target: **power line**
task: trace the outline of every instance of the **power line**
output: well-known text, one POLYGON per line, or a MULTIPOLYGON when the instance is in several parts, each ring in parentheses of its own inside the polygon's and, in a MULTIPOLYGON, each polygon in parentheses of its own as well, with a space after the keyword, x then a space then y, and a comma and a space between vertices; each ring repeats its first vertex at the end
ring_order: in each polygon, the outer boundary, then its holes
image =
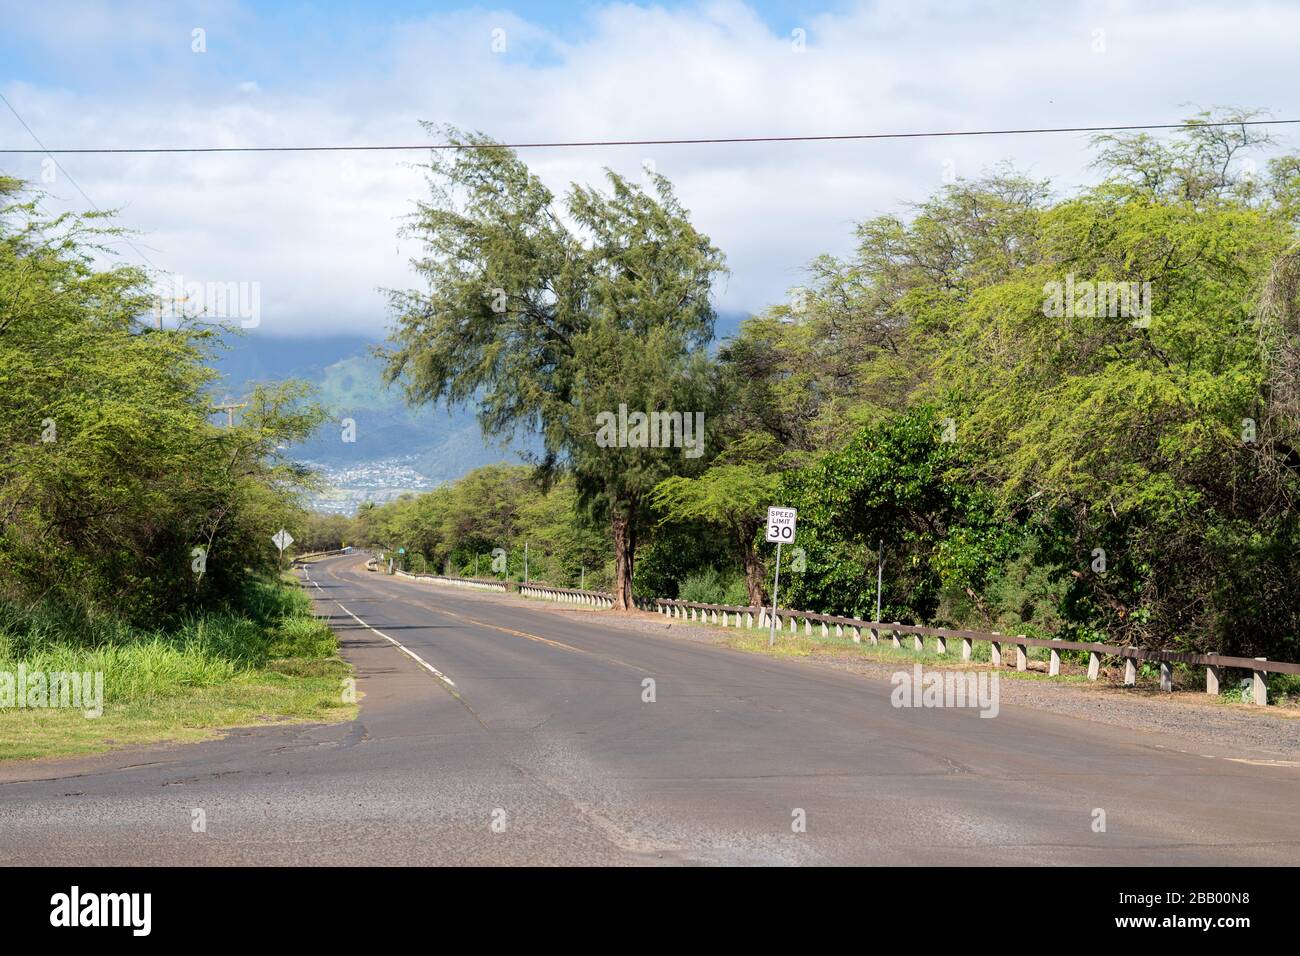
MULTIPOLYGON (((4 94, 0 91, 0 99, 39 146, 40 150, 21 150, 12 152, 31 153, 38 153, 49 156, 54 165, 68 180, 87 203, 98 212, 103 212, 100 208, 88 195, 71 175, 54 157, 53 152, 68 152, 63 150, 53 151, 47 149, 31 128, 4 94)), ((126 243, 148 267, 156 270, 157 268, 130 240, 123 238, 126 243)))
POLYGON ((1300 119, 1274 120, 1202 121, 1196 120, 1177 123, 1071 127, 1065 127, 814 135, 567 141, 550 141, 503 143, 439 143, 360 145, 269 146, 177 147, 96 147, 49 149, 0 149, 0 154, 131 154, 242 153, 380 151, 565 148, 809 142, 848 141, 1076 133, 1091 133, 1188 129, 1200 127, 1237 127, 1300 124, 1300 119))

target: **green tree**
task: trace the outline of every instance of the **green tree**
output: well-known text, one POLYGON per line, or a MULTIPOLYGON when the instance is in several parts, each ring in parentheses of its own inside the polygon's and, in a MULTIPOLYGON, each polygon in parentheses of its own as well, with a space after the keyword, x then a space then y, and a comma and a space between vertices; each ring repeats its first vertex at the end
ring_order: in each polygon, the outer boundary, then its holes
POLYGON ((843 449, 826 455, 814 465, 784 474, 780 498, 799 509, 798 543, 806 552, 806 570, 789 578, 789 602, 793 605, 874 617, 877 561, 882 541, 885 549, 883 614, 887 620, 918 622, 934 619, 945 592, 957 592, 982 605, 987 584, 1021 533, 997 511, 993 494, 971 477, 971 452, 946 439, 944 425, 929 408, 920 408, 862 431, 843 449))
POLYGON ((757 541, 768 507, 774 504, 781 479, 775 468, 773 439, 765 435, 750 435, 732 444, 698 477, 672 476, 655 487, 652 502, 662 515, 662 521, 703 521, 724 533, 743 571, 749 605, 765 604, 764 572, 757 541))
POLYGON ((483 432, 501 436, 523 426, 539 429, 546 452, 538 470, 543 481, 571 472, 581 506, 610 527, 614 554, 616 607, 629 607, 637 537, 645 520, 645 499, 660 480, 691 465, 682 448, 612 446, 598 439, 599 416, 621 409, 704 414, 712 391, 704 351, 712 336, 715 315, 710 298, 713 277, 724 269, 721 253, 693 227, 666 179, 657 175, 649 192, 609 171, 607 191, 574 185, 561 204, 514 153, 484 136, 447 131, 451 142, 461 147, 439 155, 430 163, 431 199, 418 204, 406 232, 424 243, 426 254, 415 266, 427 289, 391 293, 396 326, 386 368, 389 380, 402 379, 411 402, 478 400, 483 432))
POLYGON ((310 477, 279 450, 309 434, 322 417, 300 384, 288 383, 254 390, 240 422, 231 429, 213 424, 209 387, 215 376, 207 363, 224 330, 183 321, 177 329, 154 330, 138 321, 151 307, 144 274, 132 267, 99 265, 120 233, 101 214, 47 218, 15 179, 0 179, 0 380, 6 395, 0 407, 0 589, 10 601, 52 600, 76 607, 111 611, 156 625, 160 617, 231 596, 253 570, 273 567, 274 553, 269 536, 282 524, 292 524, 299 516, 298 497, 310 477))

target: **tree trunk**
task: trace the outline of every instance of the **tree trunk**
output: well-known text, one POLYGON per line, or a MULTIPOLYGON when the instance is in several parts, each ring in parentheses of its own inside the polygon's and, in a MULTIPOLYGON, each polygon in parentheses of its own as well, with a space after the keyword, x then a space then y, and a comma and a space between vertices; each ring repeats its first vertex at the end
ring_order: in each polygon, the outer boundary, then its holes
POLYGON ((753 543, 752 536, 742 539, 742 556, 745 580, 748 596, 748 601, 751 606, 763 606, 767 603, 764 585, 765 581, 764 569, 757 550, 753 543))
POLYGON ((614 502, 611 508, 611 520, 615 557, 615 576, 613 593, 615 609, 626 610, 633 607, 632 585, 635 551, 635 527, 636 507, 634 503, 614 502))

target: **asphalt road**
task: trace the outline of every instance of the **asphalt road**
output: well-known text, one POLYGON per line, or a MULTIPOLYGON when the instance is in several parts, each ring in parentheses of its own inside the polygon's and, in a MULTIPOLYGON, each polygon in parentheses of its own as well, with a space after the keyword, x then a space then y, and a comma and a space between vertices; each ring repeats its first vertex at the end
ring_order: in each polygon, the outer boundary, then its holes
POLYGON ((257 728, 205 743, 75 760, 0 766, 0 862, 11 864, 876 864, 1300 864, 1300 767, 1259 764, 1231 746, 1185 754, 1158 737, 1005 704, 992 720, 971 709, 894 708, 889 684, 806 662, 768 659, 697 642, 602 625, 600 612, 576 612, 514 598, 405 581, 365 571, 363 558, 346 556, 312 565, 313 593, 339 630, 363 695, 360 718, 348 724, 257 728), (204 810, 207 832, 192 831, 193 810, 204 810), (646 678, 654 680, 654 702, 644 701, 646 678))

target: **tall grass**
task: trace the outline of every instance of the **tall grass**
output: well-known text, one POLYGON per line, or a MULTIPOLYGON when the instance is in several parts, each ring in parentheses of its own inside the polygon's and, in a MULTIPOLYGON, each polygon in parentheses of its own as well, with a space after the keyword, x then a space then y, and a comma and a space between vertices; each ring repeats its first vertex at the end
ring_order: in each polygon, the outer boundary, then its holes
POLYGON ((228 607, 187 617, 163 629, 140 629, 117 618, 82 608, 48 605, 28 606, 0 603, 0 670, 15 671, 20 663, 29 670, 103 672, 105 700, 123 702, 171 696, 193 688, 227 683, 288 658, 323 659, 334 655, 338 643, 327 626, 310 615, 310 601, 300 590, 276 579, 255 579, 228 607))
POLYGON ((714 568, 708 568, 703 571, 688 576, 681 584, 678 594, 680 600, 702 603, 741 606, 748 605, 748 595, 743 577, 736 574, 725 575, 714 568))

